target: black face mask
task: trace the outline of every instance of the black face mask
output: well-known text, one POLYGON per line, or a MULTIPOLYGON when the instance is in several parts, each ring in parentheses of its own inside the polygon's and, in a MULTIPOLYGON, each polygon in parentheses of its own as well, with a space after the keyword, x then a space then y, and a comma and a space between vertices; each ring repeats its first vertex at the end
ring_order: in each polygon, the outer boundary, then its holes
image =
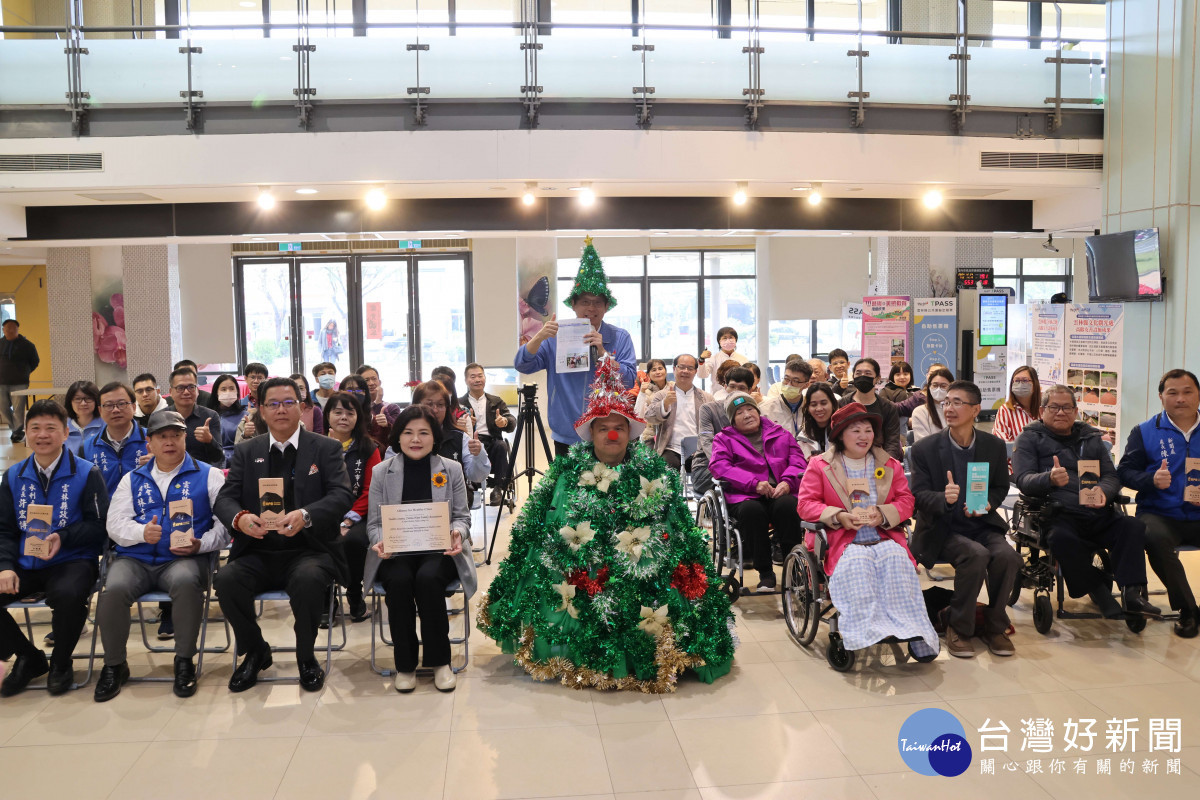
POLYGON ((854 378, 853 385, 858 392, 865 394, 873 391, 875 384, 875 379, 868 376, 861 376, 854 378))

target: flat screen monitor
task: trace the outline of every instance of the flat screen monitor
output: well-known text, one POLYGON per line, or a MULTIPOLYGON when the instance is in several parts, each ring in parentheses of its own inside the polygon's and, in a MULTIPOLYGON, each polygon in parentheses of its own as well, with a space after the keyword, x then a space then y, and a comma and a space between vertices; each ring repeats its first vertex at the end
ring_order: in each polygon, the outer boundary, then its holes
POLYGON ((1160 261, 1159 232, 1157 228, 1151 228, 1089 237, 1085 241, 1090 302, 1115 302, 1160 301, 1164 295, 1160 261))
POLYGON ((1007 293, 996 294, 986 293, 979 293, 979 347, 1007 346, 1007 315, 1008 297, 1007 293))

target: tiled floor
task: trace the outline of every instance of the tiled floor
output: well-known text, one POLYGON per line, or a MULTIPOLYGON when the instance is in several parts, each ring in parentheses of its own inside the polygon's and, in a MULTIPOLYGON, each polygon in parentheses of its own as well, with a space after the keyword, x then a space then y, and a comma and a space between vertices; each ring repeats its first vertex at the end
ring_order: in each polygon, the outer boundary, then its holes
MULTIPOLYGON (((94 704, 91 686, 56 699, 34 691, 0 702, 0 798, 27 798, 461 798, 465 800, 544 797, 669 799, 762 798, 1066 798, 1120 797, 1195 798, 1200 790, 1200 640, 1179 640, 1164 622, 1151 622, 1141 636, 1119 624, 1095 620, 1057 621, 1048 637, 1032 630, 1028 592, 1015 611, 1017 657, 999 660, 983 651, 969 662, 942 655, 933 664, 896 666, 889 650, 868 651, 849 674, 834 673, 824 661, 824 629, 809 652, 788 640, 777 597, 743 598, 735 607, 741 644, 732 674, 710 686, 688 679, 670 696, 584 692, 530 680, 476 630, 471 639, 471 661, 454 694, 439 694, 425 677, 414 694, 401 696, 369 669, 369 627, 352 624, 348 649, 337 654, 325 689, 315 696, 291 684, 263 684, 239 696, 226 691, 232 659, 213 655, 195 697, 179 701, 164 684, 131 684, 110 704, 94 704), (970 769, 957 779, 923 777, 907 769, 896 748, 900 725, 921 708, 943 708, 961 719, 976 757, 970 769), (1069 719, 1097 719, 1085 777, 1074 773, 1078 751, 1066 752, 1063 725, 1069 719), (1150 718, 1182 719, 1181 752, 1148 752, 1150 718), (1055 729, 1050 753, 1022 751, 1022 719, 1048 718, 1055 729), (1106 752, 1106 721, 1137 718, 1136 753, 1106 752), (1011 730, 1007 753, 980 753, 978 727, 1002 719, 1011 730), (1096 760, 1111 757, 1112 776, 1096 774, 1096 760), (994 758, 995 774, 981 774, 980 756, 994 758), (1120 774, 1121 758, 1133 758, 1135 774, 1120 774), (1148 760, 1158 760, 1157 775, 1142 772, 1148 760), (1168 759, 1179 759, 1179 774, 1168 774, 1168 759), (1033 758, 1041 759, 1041 773, 1030 772, 1033 758)), ((290 621, 283 608, 268 608, 264 624, 270 640, 283 645, 291 640, 290 621)), ((134 674, 169 672, 170 656, 151 656, 130 644, 134 674)), ((1196 585, 1200 585, 1200 558, 1184 556, 1196 585)), ((289 674, 293 667, 285 656, 273 672, 289 674)), ((484 567, 480 584, 486 587, 496 568, 484 567)), ((21 451, 3 446, 0 461, 21 451)))

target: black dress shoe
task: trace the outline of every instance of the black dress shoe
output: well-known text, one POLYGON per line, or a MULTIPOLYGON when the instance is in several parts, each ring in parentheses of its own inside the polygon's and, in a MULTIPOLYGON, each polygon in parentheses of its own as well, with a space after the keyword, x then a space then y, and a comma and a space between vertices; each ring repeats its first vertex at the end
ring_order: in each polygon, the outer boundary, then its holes
POLYGON ((1145 585, 1126 585, 1122 591, 1122 599, 1127 613, 1153 617, 1161 617, 1161 609, 1149 603, 1147 596, 1147 589, 1145 585))
POLYGON ((299 663, 299 670, 300 684, 303 689, 310 692, 318 691, 323 687, 325 674, 323 670, 315 659, 309 659, 299 663))
POLYGON ((257 650, 247 653, 241 664, 232 675, 228 685, 230 691, 237 693, 251 688, 256 684, 258 673, 272 665, 272 658, 269 645, 265 641, 257 650))
POLYGON ((503 491, 498 488, 493 488, 489 496, 489 506, 500 506, 503 500, 503 491))
POLYGON ((48 660, 44 653, 39 651, 35 654, 21 654, 16 658, 11 670, 0 685, 0 697, 9 697, 17 694, 24 690, 32 680, 48 672, 49 668, 48 660))
POLYGON ((350 618, 352 622, 356 623, 364 621, 370 618, 370 612, 367 605, 363 599, 350 600, 349 608, 350 618))
MULTIPOLYGON (((334 606, 334 612, 332 624, 336 625, 341 622, 343 613, 340 602, 334 606)), ((327 612, 321 615, 319 622, 319 629, 324 630, 330 628, 330 618, 327 612)))
POLYGON ((47 687, 48 693, 52 696, 59 696, 64 694, 74 686, 74 672, 72 666, 61 667, 51 664, 49 674, 47 680, 47 687))
POLYGON ((196 693, 197 683, 195 666, 190 658, 176 656, 174 660, 174 674, 173 691, 176 696, 182 698, 190 697, 196 693))
POLYGON ((119 694, 124 684, 128 681, 130 674, 127 663, 123 663, 114 666, 104 665, 101 670, 100 675, 94 693, 95 702, 105 702, 114 698, 119 694))
POLYGON ((1180 613, 1179 621, 1175 623, 1173 630, 1174 634, 1182 638, 1195 638, 1200 630, 1200 625, 1198 625, 1197 614, 1195 610, 1189 611, 1185 610, 1180 613))
POLYGON ((1112 595, 1110 583, 1090 591, 1089 596, 1099 609, 1105 618, 1110 619, 1123 619, 1126 613, 1112 595))

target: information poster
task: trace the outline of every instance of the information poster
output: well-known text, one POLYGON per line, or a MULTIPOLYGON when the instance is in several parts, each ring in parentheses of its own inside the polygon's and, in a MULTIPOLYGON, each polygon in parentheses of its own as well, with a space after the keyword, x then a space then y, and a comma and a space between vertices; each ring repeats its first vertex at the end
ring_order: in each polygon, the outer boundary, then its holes
POLYGON ((957 298, 920 298, 913 301, 913 365, 916 379, 920 383, 935 365, 943 365, 956 373, 957 339, 957 298))
POLYGON ((909 361, 909 326, 911 319, 911 298, 907 296, 875 296, 863 298, 862 327, 862 356, 874 358, 879 364, 883 375, 887 375, 891 365, 900 361, 909 361))
POLYGON ((365 339, 380 340, 383 338, 382 326, 382 302, 365 302, 365 339))
POLYGON ((1115 446, 1119 446, 1121 384, 1123 325, 1123 306, 1119 304, 1073 304, 1066 307, 1065 365, 1066 383, 1075 393, 1082 421, 1100 429, 1115 446))
POLYGON ((1031 336, 1030 349, 1030 364, 1036 371, 1043 391, 1053 385, 1065 383, 1065 375, 1063 362, 1065 339, 1065 306, 1057 304, 1031 304, 1029 310, 1031 336))

